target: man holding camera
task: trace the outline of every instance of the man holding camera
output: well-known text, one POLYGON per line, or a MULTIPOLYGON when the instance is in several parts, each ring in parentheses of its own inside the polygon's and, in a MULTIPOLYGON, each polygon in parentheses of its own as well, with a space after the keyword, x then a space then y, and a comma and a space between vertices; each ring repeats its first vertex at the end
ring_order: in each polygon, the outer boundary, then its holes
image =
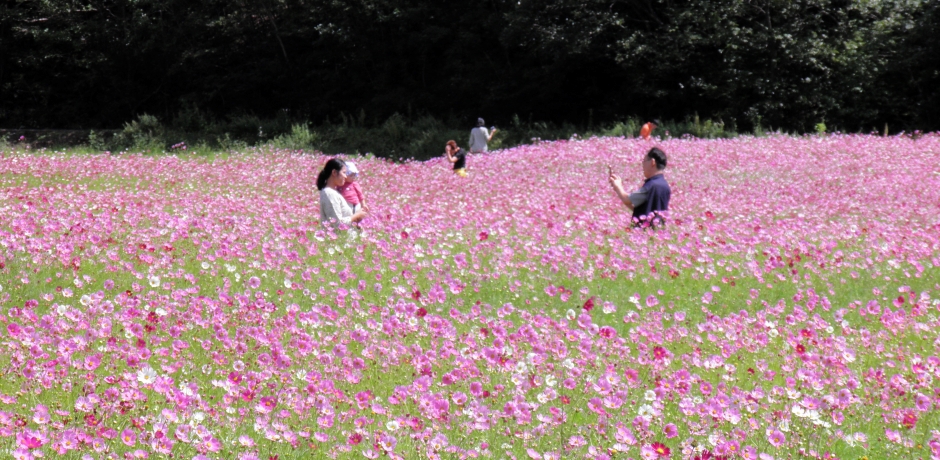
POLYGON ((642 167, 645 180, 643 186, 635 192, 628 193, 624 190, 621 178, 612 172, 612 167, 608 165, 609 177, 609 182, 616 193, 625 206, 633 211, 633 221, 635 227, 654 227, 665 224, 671 194, 671 190, 663 175, 667 160, 665 153, 660 148, 651 148, 642 161, 642 167))

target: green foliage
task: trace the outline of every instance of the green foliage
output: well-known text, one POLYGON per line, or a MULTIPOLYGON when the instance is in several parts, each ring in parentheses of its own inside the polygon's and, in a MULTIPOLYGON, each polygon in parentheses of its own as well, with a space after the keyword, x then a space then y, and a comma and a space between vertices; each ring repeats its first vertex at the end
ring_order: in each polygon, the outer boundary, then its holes
MULTIPOLYGON (((763 131, 765 126, 800 132, 811 131, 818 120, 853 131, 890 123, 894 129, 940 129, 940 7, 937 2, 911 1, 647 0, 631 1, 569 0, 497 1, 485 3, 265 0, 261 2, 130 0, 80 2, 20 1, 0 4, 0 125, 16 127, 108 129, 145 112, 173 122, 168 130, 206 135, 199 142, 213 142, 232 126, 231 137, 254 145, 290 131, 297 119, 321 125, 337 119, 348 130, 387 123, 383 137, 396 146, 396 151, 417 150, 413 143, 438 142, 411 132, 394 115, 410 120, 423 113, 468 129, 479 115, 505 125, 519 112, 536 131, 535 121, 546 121, 546 128, 568 123, 593 129, 632 117, 681 120, 693 113, 746 130, 763 131)), ((633 135, 633 127, 622 125, 623 135, 633 135)), ((707 137, 706 127, 693 127, 707 137)))
MULTIPOLYGON (((202 131, 188 132, 178 129, 184 126, 197 127, 201 125, 191 124, 192 114, 187 112, 165 125, 151 115, 143 115, 125 125, 124 129, 112 136, 94 131, 88 133, 86 146, 92 151, 121 150, 159 152, 174 144, 185 143, 191 152, 235 151, 257 146, 288 150, 319 151, 327 153, 371 154, 390 159, 413 158, 422 160, 441 155, 447 140, 454 140, 461 146, 467 147, 470 129, 455 128, 456 122, 443 121, 427 115, 412 119, 397 113, 380 123, 369 123, 363 110, 354 117, 343 114, 339 123, 325 123, 315 126, 307 121, 265 120, 256 116, 244 115, 233 117, 227 122, 213 121, 205 125, 202 131)), ((597 136, 613 136, 636 137, 642 123, 637 119, 631 118, 590 128, 568 124, 555 124, 548 122, 524 122, 516 114, 508 126, 499 128, 488 147, 493 150, 542 141, 597 136)), ((682 122, 666 122, 653 134, 664 137, 691 136, 705 138, 730 137, 737 134, 726 128, 721 121, 700 120, 697 116, 682 122)), ((60 143, 45 146, 64 147, 60 143)))
POLYGON ((630 138, 638 136, 642 125, 643 124, 635 119, 631 118, 624 121, 619 121, 613 124, 610 128, 601 130, 599 134, 606 136, 617 136, 630 138))
POLYGON ((213 124, 213 117, 193 104, 186 104, 178 112, 172 123, 173 128, 185 132, 203 132, 211 129, 213 124))
MULTIPOLYGON (((115 135, 112 143, 123 148, 135 151, 149 151, 154 152, 163 151, 167 144, 165 137, 166 132, 164 127, 156 117, 148 114, 142 114, 137 119, 124 124, 123 130, 115 135)), ((94 140, 98 142, 97 135, 94 140)), ((88 141, 91 142, 91 136, 88 141)))
POLYGON ((103 135, 92 130, 88 133, 88 139, 87 144, 89 148, 95 151, 103 151, 107 150, 108 145, 105 140, 103 135))
POLYGON ((220 149, 225 151, 242 150, 247 148, 248 146, 247 142, 239 139, 233 139, 230 134, 231 133, 226 132, 221 136, 216 138, 215 145, 220 149))
POLYGON ((703 123, 697 113, 692 118, 688 118, 681 122, 676 122, 666 121, 657 130, 654 135, 658 134, 667 137, 678 137, 689 136, 699 138, 725 138, 737 135, 733 130, 726 129, 724 122, 720 120, 716 121, 707 118, 703 123))
POLYGON ((294 150, 312 150, 316 149, 319 142, 319 136, 315 131, 311 131, 306 124, 293 124, 291 130, 292 132, 279 135, 269 144, 275 148, 294 150))
POLYGON ((822 135, 826 133, 827 128, 825 123, 824 122, 820 122, 815 125, 815 130, 817 134, 822 135))

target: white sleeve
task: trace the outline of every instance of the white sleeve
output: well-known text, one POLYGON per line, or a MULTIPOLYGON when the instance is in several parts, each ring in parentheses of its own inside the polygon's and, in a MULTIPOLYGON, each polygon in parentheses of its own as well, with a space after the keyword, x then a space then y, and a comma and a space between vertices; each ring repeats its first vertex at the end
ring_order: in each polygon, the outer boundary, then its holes
POLYGON ((343 212, 343 206, 349 207, 338 192, 331 193, 325 188, 321 194, 321 221, 326 222, 332 221, 348 225, 351 223, 351 212, 343 212))
POLYGON ((641 189, 634 192, 629 195, 629 199, 634 206, 641 206, 647 201, 648 197, 648 191, 647 191, 641 189))
POLYGON ((347 225, 351 224, 351 220, 352 212, 344 198, 337 192, 330 194, 330 200, 337 216, 336 220, 341 223, 347 225))

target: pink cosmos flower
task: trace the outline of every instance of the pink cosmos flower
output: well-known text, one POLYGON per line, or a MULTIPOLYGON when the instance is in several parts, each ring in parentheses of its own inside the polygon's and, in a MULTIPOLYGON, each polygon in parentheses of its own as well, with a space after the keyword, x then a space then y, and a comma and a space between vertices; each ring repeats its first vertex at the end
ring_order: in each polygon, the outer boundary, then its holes
POLYGON ((259 288, 261 284, 261 280, 257 276, 253 276, 248 279, 247 284, 249 288, 255 290, 259 288))
POLYGON ((888 440, 894 443, 900 443, 901 441, 901 436, 899 432, 886 427, 885 431, 885 435, 888 440))
POLYGON ((780 447, 786 440, 784 434, 778 430, 774 430, 768 437, 768 442, 775 447, 780 447))
POLYGON ((123 430, 120 436, 121 441, 127 446, 132 447, 136 443, 137 437, 136 433, 129 428, 125 428, 127 429, 123 430))
POLYGON ((679 435, 678 434, 678 430, 675 424, 670 423, 664 426, 663 431, 664 435, 669 439, 674 438, 679 435))
POLYGON ((18 446, 27 449, 36 449, 45 444, 44 437, 38 432, 28 429, 19 433, 16 436, 18 446))

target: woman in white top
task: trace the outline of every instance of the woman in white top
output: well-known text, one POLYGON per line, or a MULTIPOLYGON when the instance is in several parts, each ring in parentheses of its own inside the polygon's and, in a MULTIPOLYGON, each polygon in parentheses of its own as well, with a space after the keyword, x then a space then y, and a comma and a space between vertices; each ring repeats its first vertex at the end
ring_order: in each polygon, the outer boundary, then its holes
POLYGON ((331 226, 334 230, 347 228, 351 224, 360 222, 366 215, 365 210, 354 213, 346 201, 336 189, 345 183, 347 171, 344 162, 334 158, 328 161, 318 175, 317 180, 317 187, 320 191, 320 220, 322 224, 331 226))

